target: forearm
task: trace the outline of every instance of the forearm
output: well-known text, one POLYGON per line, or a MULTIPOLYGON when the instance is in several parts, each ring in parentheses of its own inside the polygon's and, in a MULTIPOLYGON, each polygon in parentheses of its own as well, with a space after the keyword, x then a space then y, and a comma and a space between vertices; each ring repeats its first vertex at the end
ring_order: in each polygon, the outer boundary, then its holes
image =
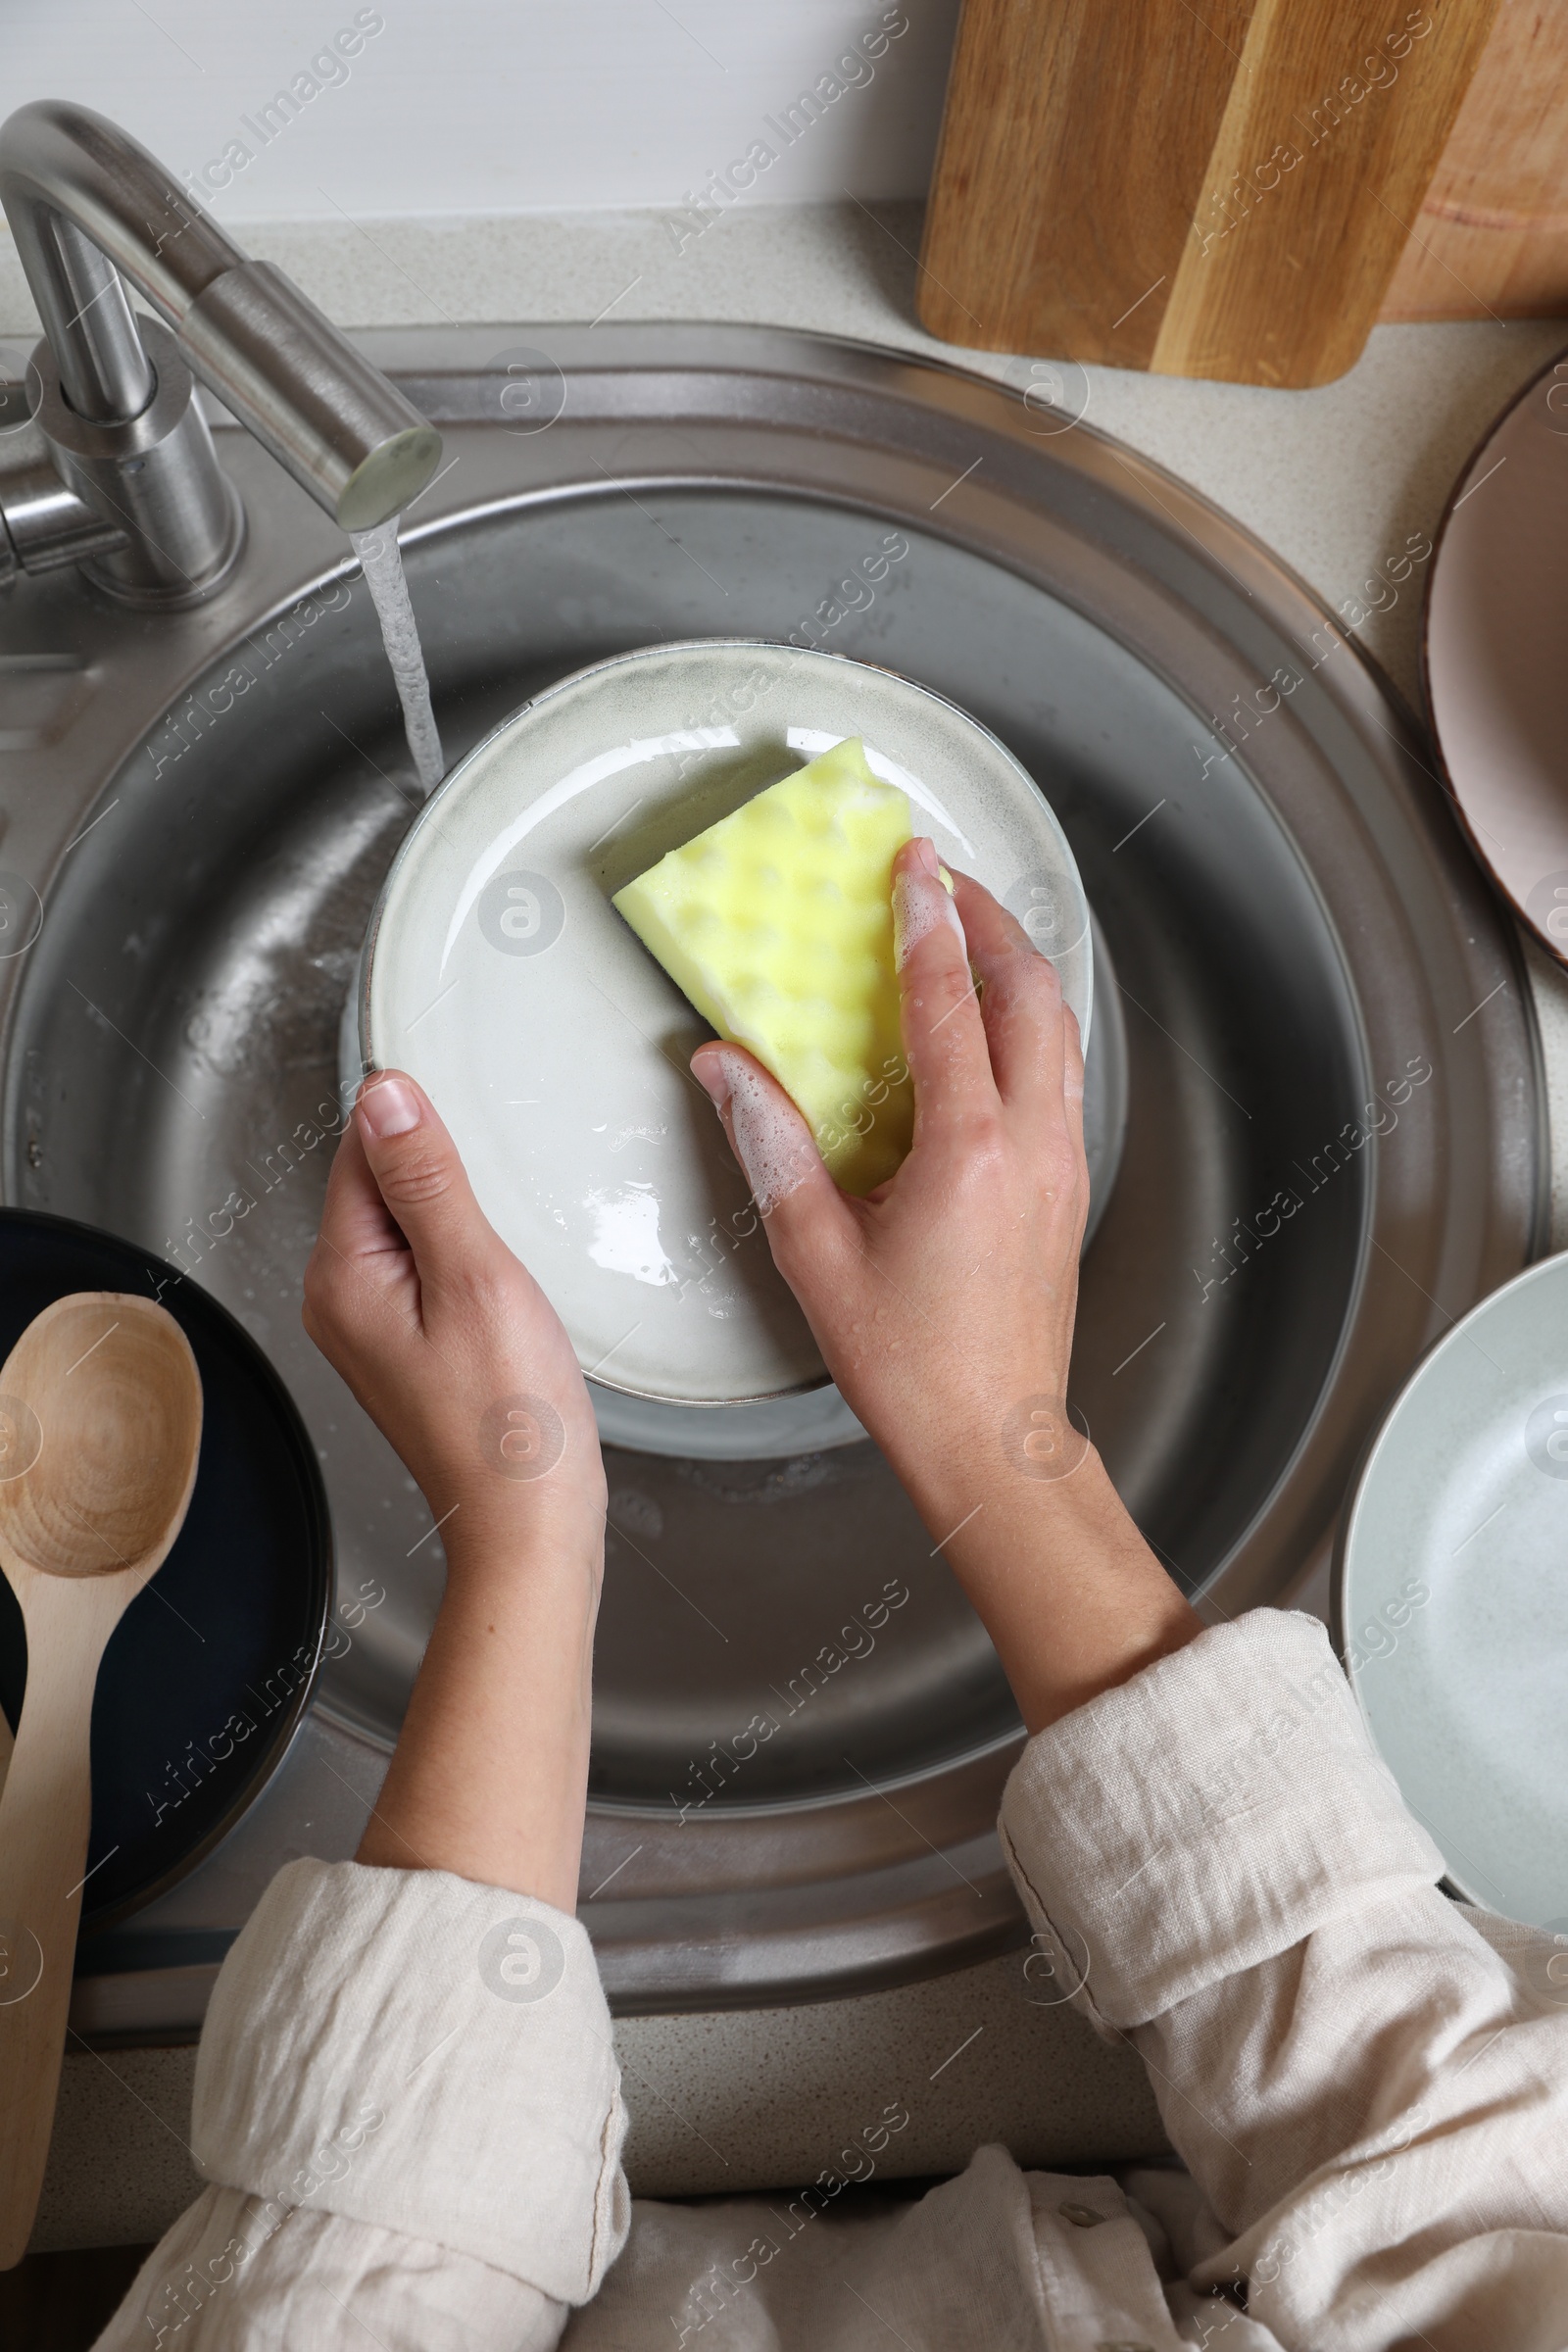
POLYGON ((589 1754, 592 1646, 603 1562, 603 1520, 586 1515, 568 1531, 541 1529, 509 1538, 489 1531, 450 1545, 447 1592, 422 1664, 391 1767, 356 1858, 367 1865, 396 1868, 433 1868, 535 1897, 570 1914, 575 1909, 589 1754))
POLYGON ((713 1099, 766 1223, 773 1259, 805 1311, 832 1378, 887 1458, 992 1636, 1029 1730, 1035 1733, 1196 1637, 1200 1624, 1134 1527, 1097 1457, 1069 1427, 1063 1405, 1089 1192, 1082 1130, 1084 1069, 1075 1017, 1064 1009, 1059 977, 1017 921, 979 885, 959 875, 949 896, 932 840, 910 841, 894 861, 892 906, 905 1053, 914 1097, 913 1146, 896 1175, 859 1200, 838 1191, 798 1109, 763 1068, 731 1047, 700 1049, 692 1068, 713 1099))
POLYGON ((1021 1477, 977 1432, 971 1442, 946 1450, 954 1470, 947 1476, 930 1452, 895 1465, 994 1643, 1031 1735, 1197 1637, 1202 1624, 1140 1534, 1092 1446, 1069 1476, 1054 1478, 1021 1477))

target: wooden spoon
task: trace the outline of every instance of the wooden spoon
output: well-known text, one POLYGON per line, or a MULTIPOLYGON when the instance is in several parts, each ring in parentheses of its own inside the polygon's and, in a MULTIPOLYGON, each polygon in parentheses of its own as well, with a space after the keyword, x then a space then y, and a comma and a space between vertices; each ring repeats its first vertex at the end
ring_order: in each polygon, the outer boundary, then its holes
POLYGON ((33 1319, 0 1370, 0 1561, 23 1608, 27 1643, 26 1689, 0 1811, 0 2270, 20 2261, 30 2233, 50 2140, 67 2022, 91 1816, 89 1732, 94 1689, 104 1646, 127 1604, 162 1564, 182 1524, 194 1483, 202 1423, 202 1390, 190 1345, 167 1310, 137 1296, 96 1292, 67 1296, 33 1319))

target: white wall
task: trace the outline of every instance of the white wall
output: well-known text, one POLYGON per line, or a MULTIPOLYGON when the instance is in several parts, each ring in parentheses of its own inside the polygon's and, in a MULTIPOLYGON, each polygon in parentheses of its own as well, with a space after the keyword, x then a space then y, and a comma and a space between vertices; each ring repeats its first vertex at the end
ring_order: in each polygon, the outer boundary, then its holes
POLYGON ((929 174, 957 0, 7 0, 0 7, 0 85, 7 110, 32 97, 64 97, 95 107, 132 131, 228 221, 677 207, 760 140, 776 151, 738 201, 774 203, 918 196, 929 174), (817 87, 824 110, 791 144, 766 122, 817 87), (269 137, 260 112, 292 87, 298 112, 269 137))

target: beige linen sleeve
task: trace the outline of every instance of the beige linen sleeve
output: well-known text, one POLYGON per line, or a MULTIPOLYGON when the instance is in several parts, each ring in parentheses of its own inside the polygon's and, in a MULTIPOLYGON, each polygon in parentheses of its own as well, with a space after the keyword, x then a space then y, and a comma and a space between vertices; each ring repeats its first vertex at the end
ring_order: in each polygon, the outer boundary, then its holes
POLYGON ((1250 2310, 1293 2352, 1370 2352, 1424 2343, 1433 2352, 1561 2352, 1568 2330, 1568 1985, 1553 1983, 1551 1938, 1477 1917, 1437 1891, 1443 1860, 1373 1750, 1322 1626, 1307 1617, 1262 1609, 1201 1637, 1032 1739, 1009 1781, 1001 1815, 1004 1847, 1049 1966, 1102 2034, 1131 2040, 1146 2060, 1170 2136, 1197 2180, 1227 2242, 1192 2274, 1195 2286, 1246 2279, 1250 2310))
POLYGON ((448 2344, 537 2352, 556 2343, 571 2306, 588 2301, 627 2234, 629 2201, 619 2161, 625 2124, 607 2010, 588 1937, 576 1921, 540 1902, 434 1871, 398 1871, 301 1860, 278 1874, 223 1965, 198 2054, 192 2152, 213 2185, 151 2255, 100 2345, 176 2346, 183 2352, 378 2341, 390 2352, 426 2352, 448 2344))

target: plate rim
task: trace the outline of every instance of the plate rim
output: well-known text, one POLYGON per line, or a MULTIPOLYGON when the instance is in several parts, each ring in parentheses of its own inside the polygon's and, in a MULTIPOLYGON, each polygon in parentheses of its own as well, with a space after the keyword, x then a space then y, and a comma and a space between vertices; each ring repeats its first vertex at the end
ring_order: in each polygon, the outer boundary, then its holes
MULTIPOLYGON (((1361 1679, 1349 1663, 1347 1630, 1352 1551, 1366 1496, 1396 1424, 1440 1357, 1466 1341, 1472 1329, 1520 1292, 1555 1277, 1568 1281, 1567 1250, 1540 1256, 1481 1299, 1435 1340, 1412 1368, 1368 1438, 1347 1489, 1347 1501, 1337 1530, 1330 1579, 1330 1634, 1338 1658, 1355 1701, 1358 1717, 1379 1759, 1392 1774, 1363 1693, 1361 1679)), ((1508 1917, 1475 1890, 1451 1860, 1436 1828, 1427 1831, 1444 1855, 1444 1884, 1466 1902, 1496 1917, 1508 1917)), ((1410 1804, 1403 1788, 1394 1775, 1402 1800, 1410 1804)))

